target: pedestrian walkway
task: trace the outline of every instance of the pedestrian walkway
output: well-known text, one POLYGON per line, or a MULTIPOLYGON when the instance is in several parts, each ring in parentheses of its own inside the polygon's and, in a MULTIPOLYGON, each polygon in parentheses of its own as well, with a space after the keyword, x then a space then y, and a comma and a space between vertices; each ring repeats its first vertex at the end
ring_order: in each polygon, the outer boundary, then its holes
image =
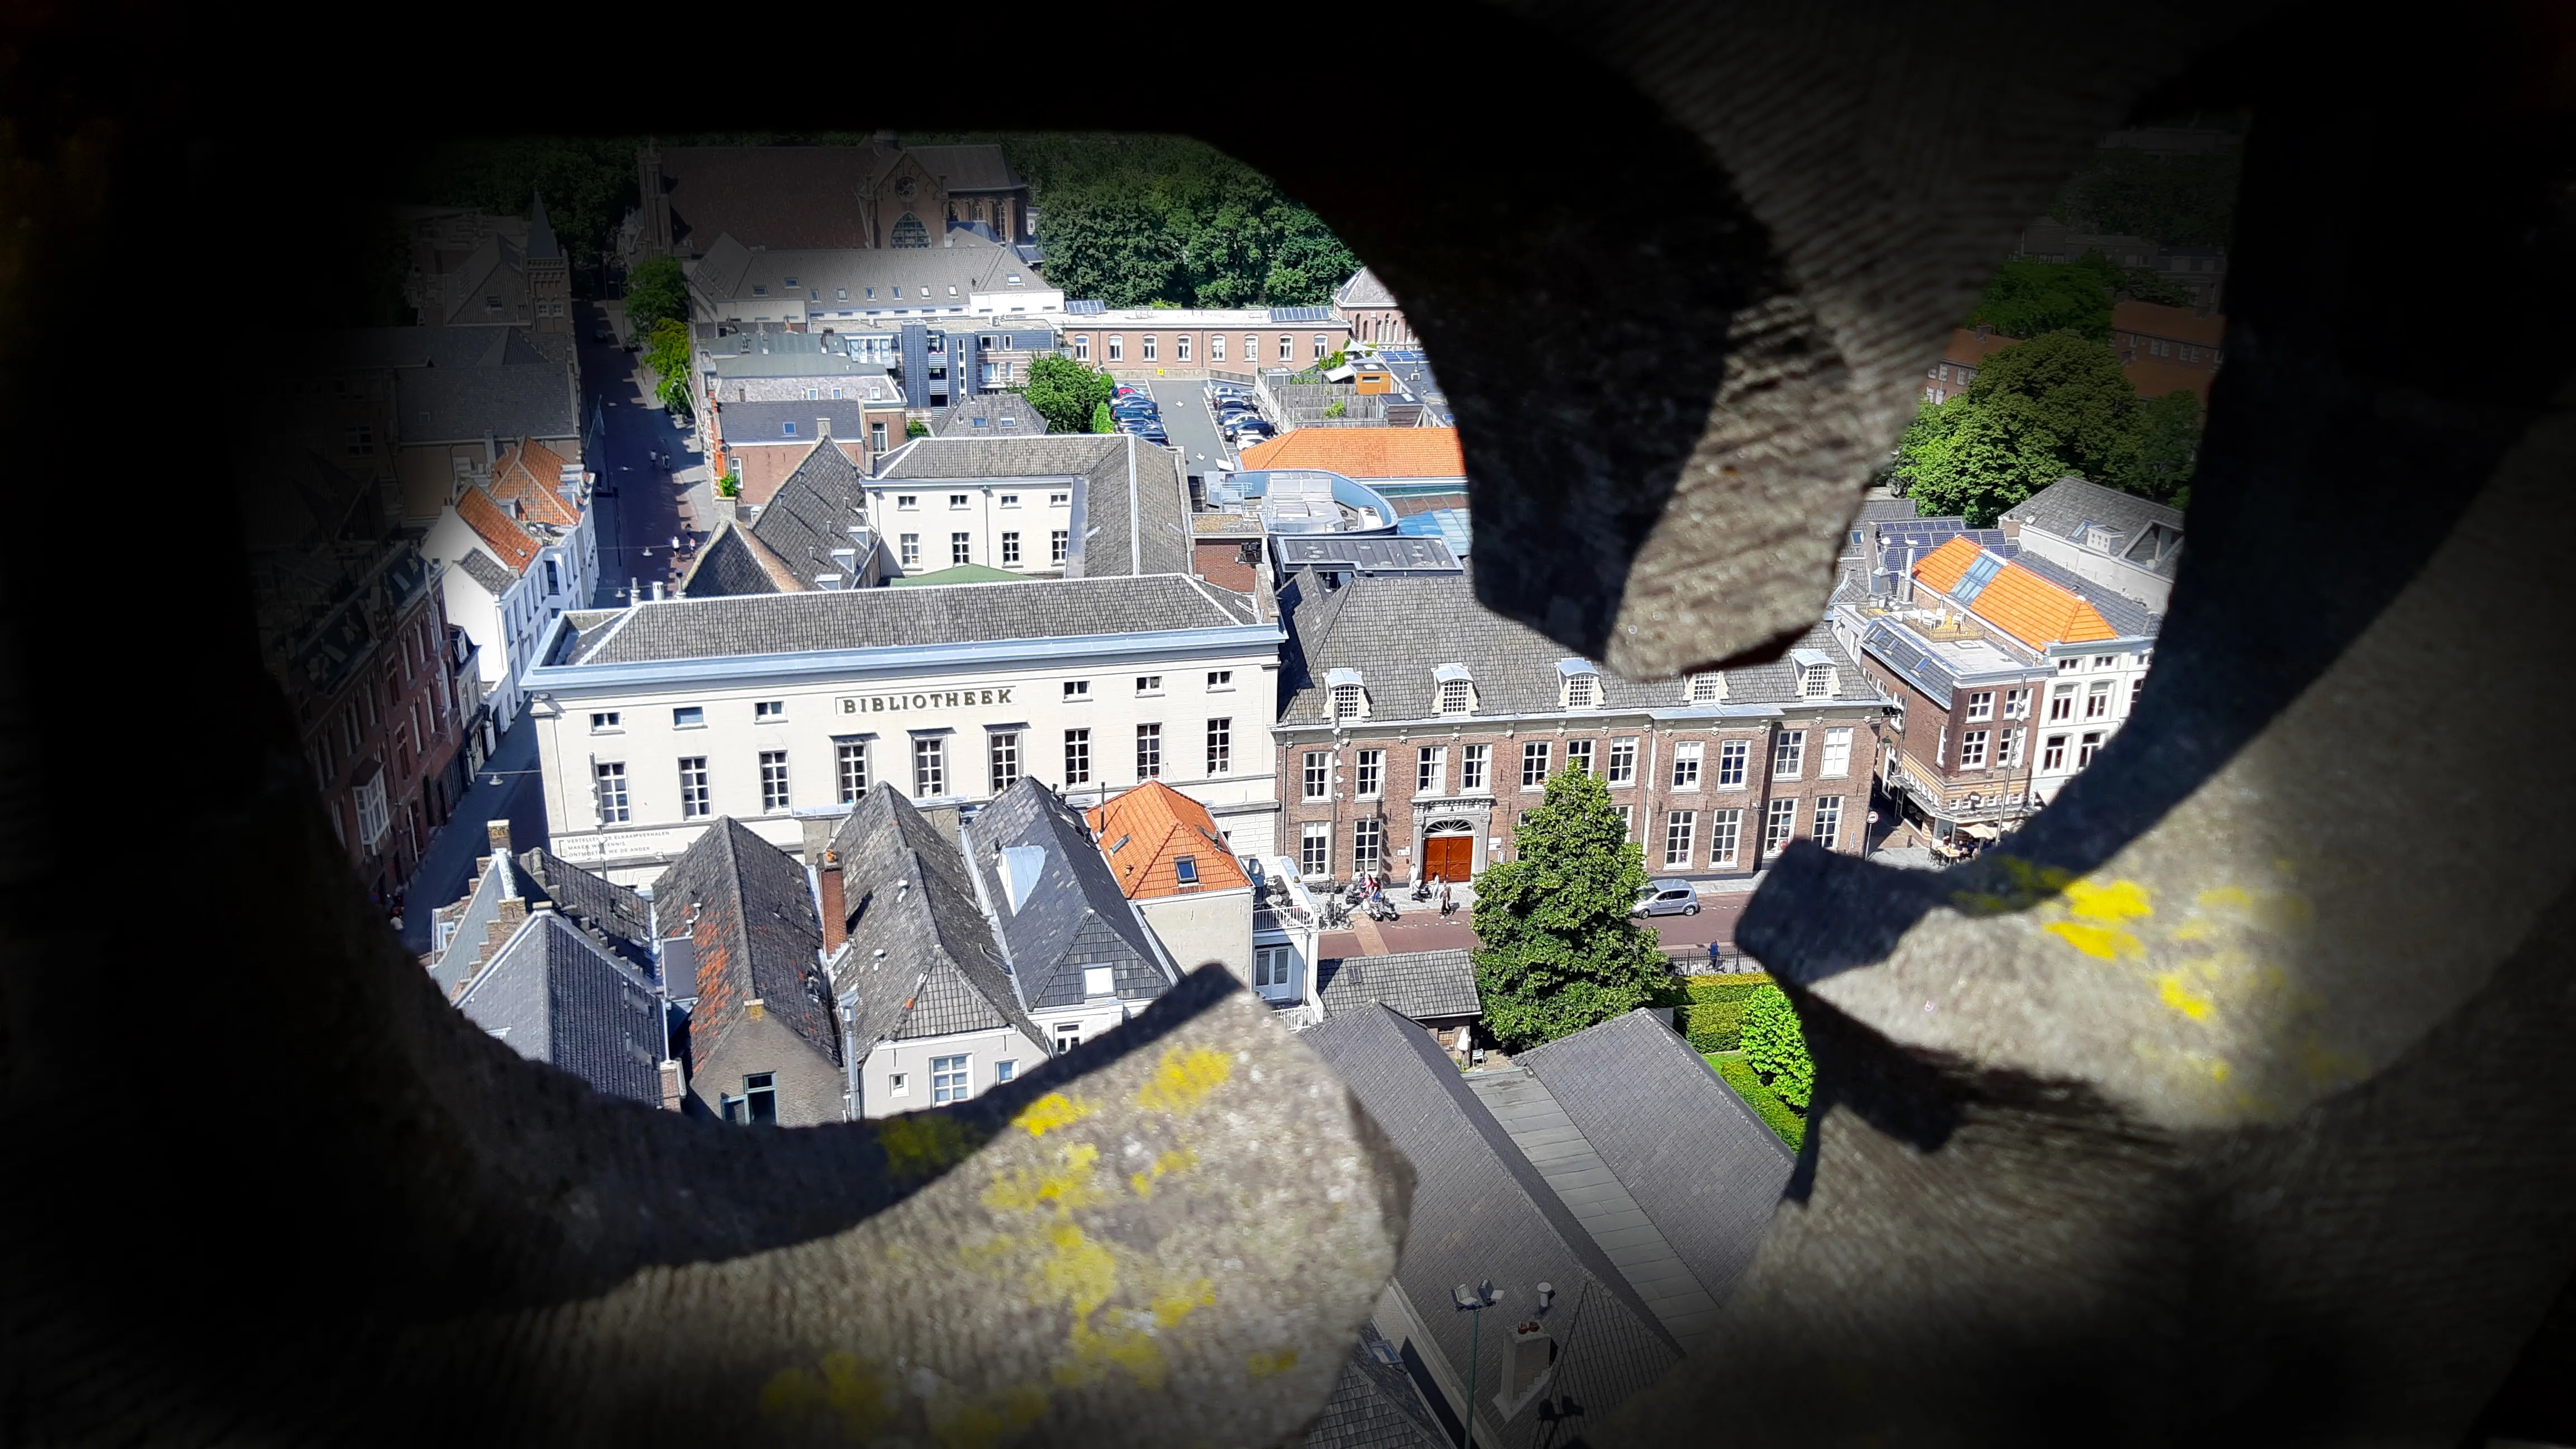
POLYGON ((513 840, 521 850, 544 845, 547 841, 542 789, 538 785, 535 728, 524 715, 502 739, 497 750, 471 778, 471 785, 446 824, 436 831, 406 891, 400 939, 415 955, 428 951, 433 910, 461 898, 472 878, 475 861, 488 853, 487 822, 508 818, 513 840))

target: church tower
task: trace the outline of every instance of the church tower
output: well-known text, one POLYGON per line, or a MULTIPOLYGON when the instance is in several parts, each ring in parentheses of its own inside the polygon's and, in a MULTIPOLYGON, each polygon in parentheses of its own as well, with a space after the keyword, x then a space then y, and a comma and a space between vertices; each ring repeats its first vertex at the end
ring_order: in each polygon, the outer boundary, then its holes
POLYGON ((525 259, 526 273, 533 313, 532 325, 535 332, 566 333, 571 332, 569 261, 549 222, 540 193, 534 197, 527 236, 525 259))

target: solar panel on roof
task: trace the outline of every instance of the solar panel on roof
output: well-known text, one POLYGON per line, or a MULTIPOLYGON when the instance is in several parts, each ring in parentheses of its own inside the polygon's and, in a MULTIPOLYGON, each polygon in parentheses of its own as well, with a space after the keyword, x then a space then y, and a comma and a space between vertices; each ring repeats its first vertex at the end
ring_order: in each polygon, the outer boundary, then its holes
POLYGON ((1991 553, 1981 553, 1979 557, 1968 566, 1959 583, 1951 592, 1964 604, 1972 603, 1997 574, 2003 565, 2003 560, 1991 553))

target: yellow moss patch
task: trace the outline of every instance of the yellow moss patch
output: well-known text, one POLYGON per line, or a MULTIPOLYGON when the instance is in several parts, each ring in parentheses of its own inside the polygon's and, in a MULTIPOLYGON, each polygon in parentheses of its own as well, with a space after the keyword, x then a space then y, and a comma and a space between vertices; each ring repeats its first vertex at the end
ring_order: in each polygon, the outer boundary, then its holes
POLYGON ((821 1358, 819 1375, 800 1367, 784 1368, 765 1385, 760 1395, 760 1408, 770 1416, 800 1418, 823 1412, 837 1416, 847 1437, 855 1441, 868 1439, 892 1417, 900 1401, 900 1387, 885 1366, 846 1352, 832 1352, 821 1358))
POLYGON ((1058 1167, 1045 1172, 1016 1167, 1006 1176, 997 1176, 981 1196, 985 1205, 997 1211, 1030 1211, 1042 1206, 1052 1206, 1060 1219, 1074 1208, 1097 1200, 1091 1181, 1099 1153, 1095 1144, 1077 1142, 1063 1149, 1058 1167))
POLYGON ((1094 1109, 1089 1103, 1058 1093, 1050 1093, 1033 1102, 1013 1119, 1013 1125, 1025 1129, 1032 1137, 1042 1137, 1049 1131, 1071 1125, 1092 1115, 1094 1109))
POLYGON ((2179 971, 2164 974, 2158 978, 2160 1000, 2168 1007, 2197 1022, 2207 1019, 2215 1005, 2208 996, 2195 992, 2185 981, 2179 971))
POLYGON ((1252 1378, 1265 1378, 1293 1369, 1298 1361, 1298 1353, 1292 1349, 1285 1349, 1274 1352, 1255 1352, 1247 1355, 1247 1370, 1252 1378))
POLYGON ((1205 1047, 1167 1048, 1151 1077, 1135 1096, 1136 1106, 1149 1111, 1186 1112, 1198 1106, 1211 1092, 1231 1078, 1232 1060, 1226 1053, 1205 1047))
POLYGON ((1185 1148, 1168 1150, 1158 1155, 1149 1169, 1132 1174, 1130 1180, 1133 1191, 1139 1198, 1150 1198, 1156 1182, 1168 1175, 1196 1165, 1195 1152, 1185 1148))

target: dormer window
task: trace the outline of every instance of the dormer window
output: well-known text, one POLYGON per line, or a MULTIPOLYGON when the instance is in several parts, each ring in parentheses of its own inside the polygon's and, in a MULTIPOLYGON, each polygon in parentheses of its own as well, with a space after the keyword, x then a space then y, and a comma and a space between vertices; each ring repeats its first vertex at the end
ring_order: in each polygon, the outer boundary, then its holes
POLYGON ((1369 713, 1366 692, 1358 671, 1347 669, 1328 670, 1326 683, 1330 693, 1330 718, 1337 724, 1366 719, 1369 713))
POLYGON ((1578 659, 1562 660, 1558 666, 1561 678, 1561 706, 1568 709, 1586 709, 1598 707, 1602 703, 1603 695, 1597 671, 1589 661, 1578 659))
POLYGON ((1822 700, 1834 698, 1838 688, 1837 672, 1829 656, 1819 651, 1801 649, 1791 651, 1791 663, 1797 671, 1798 697, 1802 700, 1822 700))
POLYGON ((1463 715, 1471 713, 1475 706, 1475 693, 1471 674, 1466 665, 1458 662, 1438 666, 1435 670, 1435 713, 1439 715, 1463 715))
POLYGON ((765 284, 756 284, 753 288, 753 292, 755 296, 764 296, 768 295, 768 289, 765 284))
POLYGON ((795 287, 799 285, 798 279, 792 276, 783 278, 784 285, 790 288, 795 287))
POLYGON ((1693 704, 1711 704, 1723 702, 1726 698, 1726 686, 1723 674, 1718 672, 1708 672, 1688 676, 1686 680, 1686 699, 1693 704))

